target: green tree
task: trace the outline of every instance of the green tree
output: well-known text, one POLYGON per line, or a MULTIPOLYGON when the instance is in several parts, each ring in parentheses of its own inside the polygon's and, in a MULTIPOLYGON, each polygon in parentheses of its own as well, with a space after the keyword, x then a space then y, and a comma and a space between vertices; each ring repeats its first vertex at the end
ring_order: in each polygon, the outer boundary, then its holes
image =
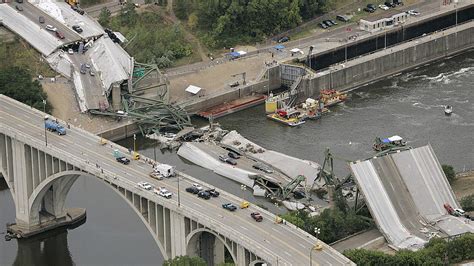
POLYGON ((206 263, 203 259, 199 257, 179 256, 165 261, 164 260, 163 266, 204 266, 208 265, 206 263))
POLYGON ((443 163, 442 167, 443 171, 445 174, 447 178, 449 183, 450 183, 455 180, 456 176, 456 174, 454 170, 453 166, 449 165, 444 165, 443 163))
POLYGON ((103 8, 102 8, 100 13, 99 16, 99 20, 98 20, 100 24, 104 27, 108 27, 110 20, 111 13, 110 10, 105 7, 103 8))
MULTIPOLYGON (((26 69, 18 67, 0 67, 0 93, 33 107, 39 110, 43 110, 43 99, 47 100, 47 95, 43 92, 41 84, 36 80, 33 81, 30 73, 26 69)), ((51 109, 51 105, 47 102, 46 106, 46 110, 48 113, 51 109)))
POLYGON ((472 194, 467 196, 466 196, 461 199, 460 202, 461 205, 463 210, 468 211, 474 211, 474 194, 472 194))

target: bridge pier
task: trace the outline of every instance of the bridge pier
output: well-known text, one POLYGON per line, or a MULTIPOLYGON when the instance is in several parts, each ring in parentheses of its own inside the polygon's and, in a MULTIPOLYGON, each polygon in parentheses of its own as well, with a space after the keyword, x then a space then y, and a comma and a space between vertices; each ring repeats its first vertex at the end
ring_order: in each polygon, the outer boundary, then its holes
POLYGON ((29 237, 58 227, 75 223, 85 218, 86 214, 85 209, 73 209, 69 210, 65 208, 65 200, 68 193, 73 184, 81 172, 76 170, 73 166, 50 155, 36 148, 3 134, 0 134, 0 169, 10 189, 15 205, 16 222, 8 227, 8 231, 20 237, 29 237))

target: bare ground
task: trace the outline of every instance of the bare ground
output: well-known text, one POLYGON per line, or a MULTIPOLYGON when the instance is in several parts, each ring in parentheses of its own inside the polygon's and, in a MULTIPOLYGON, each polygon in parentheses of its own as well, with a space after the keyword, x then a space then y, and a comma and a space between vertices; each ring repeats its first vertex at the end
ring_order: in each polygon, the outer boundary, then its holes
POLYGON ((454 192, 458 200, 459 200, 463 197, 469 195, 474 194, 474 170, 469 172, 461 173, 457 174, 457 178, 456 179, 451 186, 452 186, 454 192))
POLYGON ((54 108, 52 114, 52 115, 73 125, 81 128, 93 133, 96 133, 115 126, 118 124, 114 119, 105 117, 95 116, 85 113, 81 113, 76 99, 72 84, 63 78, 58 78, 55 82, 51 82, 49 78, 45 78, 42 82, 44 92, 47 93, 48 100, 54 108))

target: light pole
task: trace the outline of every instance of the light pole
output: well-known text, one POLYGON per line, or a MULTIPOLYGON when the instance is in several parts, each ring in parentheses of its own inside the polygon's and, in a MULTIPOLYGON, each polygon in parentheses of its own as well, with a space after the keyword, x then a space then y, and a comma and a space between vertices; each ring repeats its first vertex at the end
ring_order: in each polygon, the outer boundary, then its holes
POLYGON ((244 190, 245 192, 247 188, 247 186, 242 184, 240 187, 241 189, 241 198, 245 200, 243 197, 244 190))
POLYGON ((133 135, 133 140, 134 140, 133 144, 134 148, 133 146, 134 156, 136 152, 136 134, 133 135))
POLYGON ((177 176, 177 181, 178 181, 177 185, 178 193, 178 207, 180 207, 180 178, 181 177, 177 176))
MULTIPOLYGON (((48 145, 47 140, 47 135, 46 124, 44 124, 45 138, 45 146, 47 146, 48 145)), ((43 106, 43 111, 46 115, 45 109, 46 105, 46 100, 44 99, 42 100, 43 106)))
MULTIPOLYGON (((319 238, 318 240, 318 244, 314 246, 311 246, 309 255, 310 265, 311 266, 312 266, 312 252, 313 250, 317 250, 317 246, 319 243, 319 238)), ((320 228, 316 227, 314 228, 314 232, 316 235, 317 238, 320 232, 320 228)))
POLYGON ((158 142, 156 139, 155 142, 153 146, 154 156, 154 160, 156 163, 156 147, 158 143, 158 142))

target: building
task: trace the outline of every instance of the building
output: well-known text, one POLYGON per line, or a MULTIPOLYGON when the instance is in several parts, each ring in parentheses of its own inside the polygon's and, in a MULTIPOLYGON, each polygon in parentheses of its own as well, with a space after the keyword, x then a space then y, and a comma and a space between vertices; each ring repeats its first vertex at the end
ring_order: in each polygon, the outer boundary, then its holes
POLYGON ((365 19, 361 19, 359 23, 359 28, 366 31, 370 32, 374 32, 397 26, 401 24, 405 23, 408 18, 409 14, 406 12, 402 12, 395 10, 391 10, 378 16, 370 17, 365 19))

